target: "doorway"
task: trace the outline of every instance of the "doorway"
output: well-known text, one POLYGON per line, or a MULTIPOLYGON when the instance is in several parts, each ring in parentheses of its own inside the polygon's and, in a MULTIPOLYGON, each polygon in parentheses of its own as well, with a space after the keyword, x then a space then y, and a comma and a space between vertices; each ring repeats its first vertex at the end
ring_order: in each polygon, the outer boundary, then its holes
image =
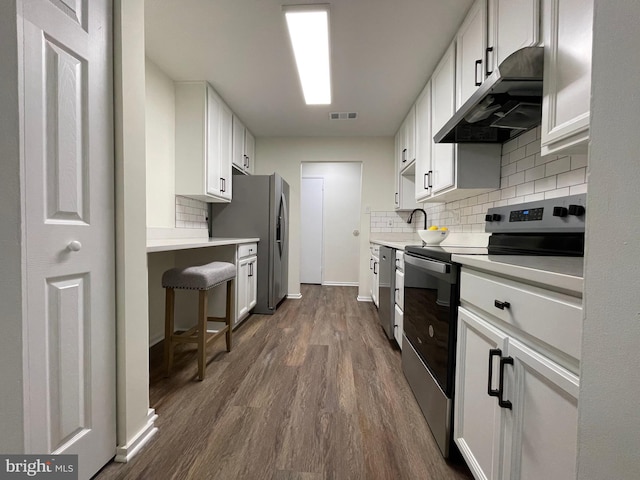
POLYGON ((301 283, 320 283, 324 285, 358 286, 359 276, 361 190, 362 162, 303 162, 301 166, 301 193, 300 214, 301 220, 300 273, 301 283), (314 266, 316 274, 308 277, 305 272, 306 265, 314 266), (322 183, 322 191, 317 191, 322 183), (318 267, 321 272, 318 280, 318 267))

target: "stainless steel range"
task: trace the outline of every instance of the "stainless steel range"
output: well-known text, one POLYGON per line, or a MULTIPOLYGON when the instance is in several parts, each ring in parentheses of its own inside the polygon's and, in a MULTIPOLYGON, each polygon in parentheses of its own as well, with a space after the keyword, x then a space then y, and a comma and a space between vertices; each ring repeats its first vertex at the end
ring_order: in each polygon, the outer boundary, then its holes
POLYGON ((486 231, 492 233, 487 247, 425 246, 410 246, 405 248, 404 319, 404 348, 402 352, 403 370, 443 455, 447 457, 458 450, 452 439, 454 386, 460 266, 450 260, 453 254, 477 255, 527 255, 582 256, 584 251, 584 228, 586 195, 572 196, 489 209, 486 215, 486 231))

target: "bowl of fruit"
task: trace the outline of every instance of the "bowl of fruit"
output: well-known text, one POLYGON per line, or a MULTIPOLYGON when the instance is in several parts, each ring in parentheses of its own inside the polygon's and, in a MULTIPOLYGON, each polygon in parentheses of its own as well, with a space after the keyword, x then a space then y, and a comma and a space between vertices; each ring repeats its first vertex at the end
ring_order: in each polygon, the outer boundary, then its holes
POLYGON ((443 240, 447 238, 449 231, 447 227, 439 227, 434 225, 430 227, 426 230, 417 230, 420 237, 426 245, 436 245, 440 244, 443 240))

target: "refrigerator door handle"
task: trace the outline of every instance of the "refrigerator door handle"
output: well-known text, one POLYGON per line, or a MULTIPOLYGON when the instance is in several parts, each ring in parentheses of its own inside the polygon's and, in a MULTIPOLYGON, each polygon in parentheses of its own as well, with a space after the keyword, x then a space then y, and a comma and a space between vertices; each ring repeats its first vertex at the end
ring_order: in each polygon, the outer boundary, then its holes
POLYGON ((278 215, 277 232, 276 241, 278 244, 280 256, 282 257, 283 251, 283 244, 286 240, 285 238, 287 227, 287 221, 286 214, 287 210, 286 205, 286 199, 284 193, 281 195, 278 215))

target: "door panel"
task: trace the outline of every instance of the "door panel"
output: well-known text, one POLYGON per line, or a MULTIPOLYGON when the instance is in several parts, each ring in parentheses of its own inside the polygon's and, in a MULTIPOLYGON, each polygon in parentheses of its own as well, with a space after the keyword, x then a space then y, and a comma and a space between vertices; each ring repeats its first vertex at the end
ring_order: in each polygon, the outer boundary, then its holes
POLYGON ((320 178, 301 178, 300 217, 301 221, 300 260, 300 282, 310 284, 322 284, 323 236, 323 198, 324 180, 320 178))
POLYGON ((115 455, 115 244, 114 240, 112 94, 111 38, 112 4, 106 0, 86 1, 25 0, 22 21, 24 128, 24 152, 26 257, 26 280, 28 295, 25 342, 27 355, 25 377, 26 453, 79 454, 79 478, 89 478, 115 455))

